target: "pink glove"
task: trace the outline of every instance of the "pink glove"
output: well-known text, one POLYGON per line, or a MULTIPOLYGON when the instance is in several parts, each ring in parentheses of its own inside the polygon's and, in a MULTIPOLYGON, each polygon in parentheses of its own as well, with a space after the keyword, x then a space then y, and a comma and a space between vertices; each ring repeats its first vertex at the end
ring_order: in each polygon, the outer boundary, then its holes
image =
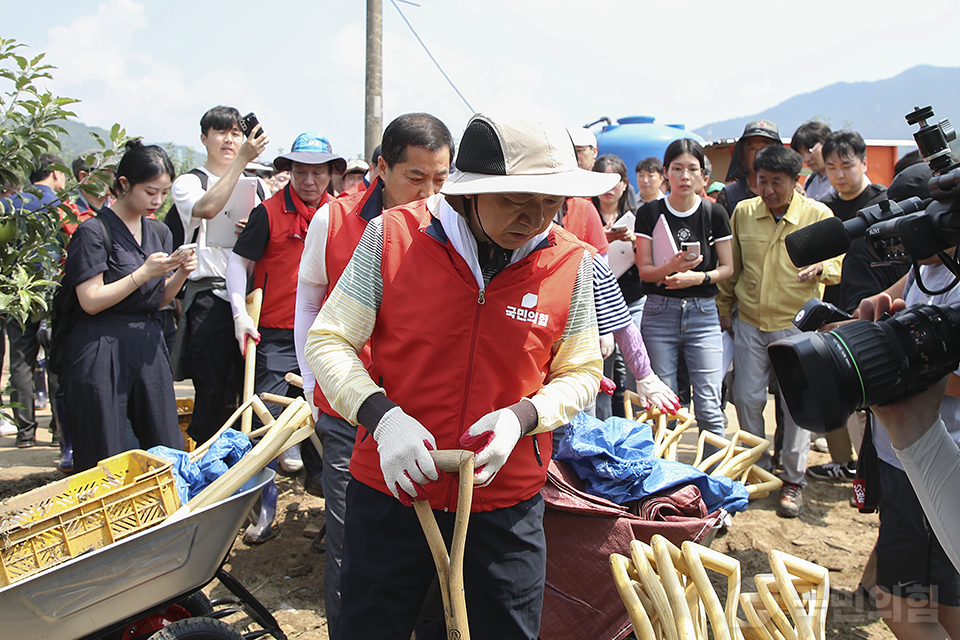
POLYGON ((522 426, 515 412, 506 408, 487 414, 475 423, 461 436, 460 445, 466 448, 472 448, 481 443, 480 449, 475 453, 475 462, 474 485, 485 486, 491 482, 506 461, 522 435, 522 426))
POLYGON ((414 499, 426 500, 428 496, 422 486, 429 482, 438 480, 440 473, 428 451, 436 449, 435 437, 415 419, 404 413, 400 407, 393 407, 382 416, 374 432, 374 438, 378 444, 381 469, 387 486, 396 498, 406 506, 412 506, 414 499))

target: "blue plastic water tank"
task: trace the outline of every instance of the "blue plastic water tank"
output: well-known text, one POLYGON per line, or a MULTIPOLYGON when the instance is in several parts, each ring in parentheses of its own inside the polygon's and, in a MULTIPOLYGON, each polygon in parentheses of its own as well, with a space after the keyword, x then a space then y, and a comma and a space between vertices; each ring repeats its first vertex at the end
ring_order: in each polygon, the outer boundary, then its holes
POLYGON ((601 132, 596 132, 599 155, 612 154, 619 156, 625 163, 631 184, 637 189, 635 168, 638 162, 650 156, 655 156, 662 159, 667 146, 676 139, 691 138, 702 144, 706 143, 702 137, 685 129, 684 125, 678 124, 661 125, 655 123, 655 118, 647 116, 630 116, 617 119, 617 123, 604 126, 601 132))

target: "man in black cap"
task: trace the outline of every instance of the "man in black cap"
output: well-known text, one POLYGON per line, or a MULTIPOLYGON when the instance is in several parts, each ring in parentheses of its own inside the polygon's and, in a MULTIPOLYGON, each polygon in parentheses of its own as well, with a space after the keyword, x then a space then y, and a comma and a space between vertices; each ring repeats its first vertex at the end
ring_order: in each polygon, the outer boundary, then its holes
POLYGON ((717 203, 722 205, 731 215, 738 203, 743 200, 756 197, 756 175, 753 168, 753 162, 757 152, 762 148, 775 144, 782 144, 779 134, 777 125, 767 120, 756 120, 747 124, 735 147, 732 160, 726 176, 727 185, 717 196, 717 203))

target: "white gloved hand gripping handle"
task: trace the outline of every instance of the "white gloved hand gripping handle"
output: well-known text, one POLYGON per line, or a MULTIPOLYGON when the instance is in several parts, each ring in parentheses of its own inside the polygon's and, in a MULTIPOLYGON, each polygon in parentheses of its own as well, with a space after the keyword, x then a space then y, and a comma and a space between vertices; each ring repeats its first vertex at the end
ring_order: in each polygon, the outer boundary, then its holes
POLYGON ((439 479, 439 471, 429 452, 436 449, 435 437, 418 421, 405 413, 397 406, 384 413, 377 425, 373 435, 378 447, 381 469, 388 489, 406 506, 412 506, 414 499, 426 500, 427 495, 422 486, 428 483, 439 479))
POLYGON ((491 482, 507 460, 510 454, 522 436, 522 428, 520 420, 514 411, 508 408, 488 413, 472 425, 461 437, 460 442, 462 446, 471 448, 481 442, 486 442, 475 454, 475 465, 474 484, 480 486, 486 486, 491 482))
POLYGON ((241 311, 233 318, 234 322, 235 336, 239 344, 242 355, 245 357, 246 344, 248 335, 253 339, 255 343, 259 343, 260 339, 260 335, 252 318, 246 311, 241 311))

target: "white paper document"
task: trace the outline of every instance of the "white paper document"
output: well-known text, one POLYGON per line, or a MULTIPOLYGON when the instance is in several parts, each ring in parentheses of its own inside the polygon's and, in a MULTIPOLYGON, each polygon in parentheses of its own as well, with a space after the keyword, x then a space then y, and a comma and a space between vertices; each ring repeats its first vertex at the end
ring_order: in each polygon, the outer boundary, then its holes
MULTIPOLYGON (((622 240, 618 240, 609 243, 608 255, 609 265, 616 278, 622 276, 629 268, 635 264, 635 258, 634 247, 632 243, 622 240)), ((628 211, 611 226, 616 227, 620 227, 625 226, 633 230, 635 224, 635 213, 628 211)))

